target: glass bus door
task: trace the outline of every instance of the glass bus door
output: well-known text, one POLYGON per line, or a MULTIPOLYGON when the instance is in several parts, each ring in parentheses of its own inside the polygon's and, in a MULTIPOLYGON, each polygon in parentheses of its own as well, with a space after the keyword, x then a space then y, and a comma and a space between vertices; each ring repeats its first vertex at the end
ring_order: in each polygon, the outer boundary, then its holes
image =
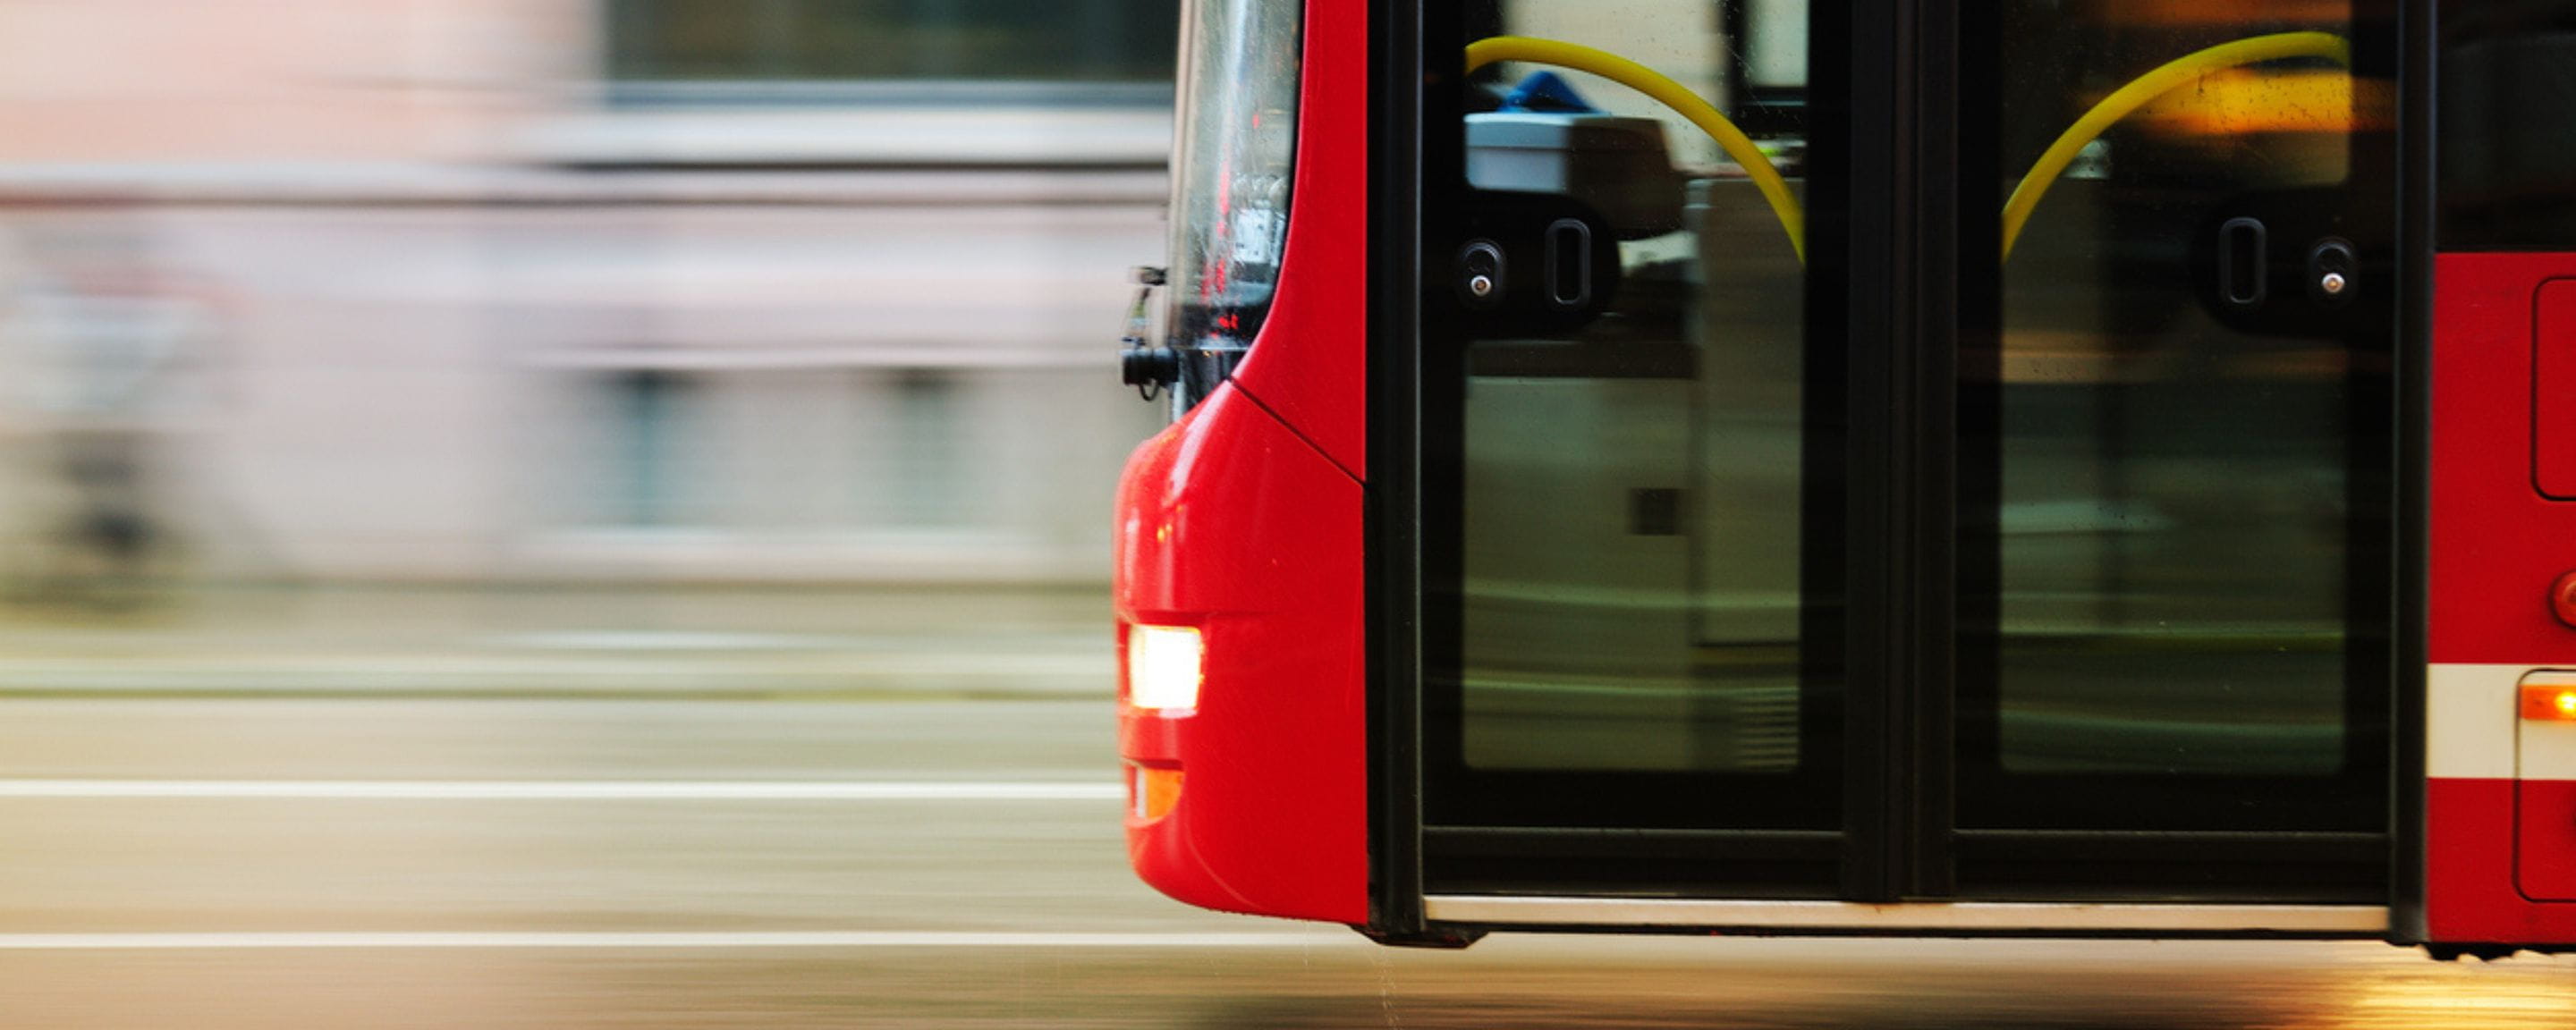
POLYGON ((1962 167, 1999 167, 2005 261, 1982 260, 1991 241, 1961 242, 1964 286, 1959 356, 1952 862, 1959 893, 2378 901, 2387 875, 2392 355, 2395 309, 2394 3, 2166 2, 1986 4, 1960 32, 1969 79, 1962 167), (2094 137, 2067 133, 2134 81, 2163 87, 2094 137), (2042 183, 2054 156, 2071 157, 2065 171, 2042 183))
POLYGON ((1887 900, 1919 897, 2376 901, 2385 875, 2388 420, 2393 181, 2386 12, 2337 4, 2028 0, 1912 11, 1933 30, 1900 38, 1876 11, 1784 0, 1596 5, 1567 0, 1474 0, 1426 22, 1426 54, 1466 51, 1470 74, 1424 111, 1423 527, 1422 848, 1426 892, 1887 900), (2165 72, 2173 85, 2070 144, 2067 127, 2174 60, 2259 36, 2275 40, 2165 72), (1997 214, 2042 159, 2063 163, 2017 217, 1997 214))
POLYGON ((1425 500, 1426 544, 1425 871, 1431 890, 1534 892, 1571 884, 1646 891, 1833 897, 1842 855, 1844 725, 1832 596, 1840 591, 1838 328, 1811 326, 1803 230, 1836 203, 1831 156, 1809 149, 1811 129, 1834 116, 1807 85, 1810 27, 1803 2, 1645 3, 1610 16, 1574 0, 1468 2, 1450 40, 1527 39, 1564 42, 1637 61, 1677 88, 1718 101, 1742 136, 1728 141, 1629 82, 1575 69, 1593 56, 1584 49, 1480 65, 1450 110, 1426 112, 1426 183, 1427 261, 1458 291, 1425 325, 1425 500))

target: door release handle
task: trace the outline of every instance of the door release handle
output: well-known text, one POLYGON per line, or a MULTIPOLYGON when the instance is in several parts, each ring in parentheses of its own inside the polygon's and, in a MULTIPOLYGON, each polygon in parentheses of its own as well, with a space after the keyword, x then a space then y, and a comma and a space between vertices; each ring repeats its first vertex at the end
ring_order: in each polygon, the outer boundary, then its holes
POLYGON ((2218 245, 2218 284, 2221 300, 2230 305, 2242 308, 2259 306, 2267 296, 2266 227, 2259 219, 2239 216, 2227 221, 2220 227, 2218 245))

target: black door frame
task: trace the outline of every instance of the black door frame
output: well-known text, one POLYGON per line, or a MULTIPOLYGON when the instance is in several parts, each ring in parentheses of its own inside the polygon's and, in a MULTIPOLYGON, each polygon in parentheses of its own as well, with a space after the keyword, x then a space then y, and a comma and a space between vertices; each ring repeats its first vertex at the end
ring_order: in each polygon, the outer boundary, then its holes
MULTIPOLYGON (((1838 829, 1665 832, 1666 845, 1701 860, 1830 865, 1818 896, 1887 901, 1937 890, 1946 882, 1945 785, 1918 774, 1923 742, 1911 728, 1941 708, 1898 687, 1948 669, 1948 623, 1925 625, 1919 616, 1948 612, 1953 411, 1950 391, 1925 386, 1950 366, 1928 344, 1947 340, 1953 286, 1947 277, 1959 206, 1955 160, 1919 161, 1913 142, 1926 127, 1955 150, 1956 17, 1946 2, 1870 0, 1858 5, 1815 5, 1810 37, 1824 42, 1810 56, 1812 75, 1847 86, 1815 91, 1810 166, 1844 169, 1809 181, 1809 380, 1844 387, 1809 390, 1809 436, 1804 507, 1841 521, 1812 523, 1806 542, 1801 638, 1844 643, 1818 672, 1844 691, 1824 715, 1838 719, 1844 820, 1838 829), (1916 55, 1928 42, 1940 56, 1928 75, 1916 55), (1890 341, 1884 348, 1851 348, 1854 338, 1890 341), (1887 570, 1863 582, 1855 570, 1887 570)), ((1372 275, 1373 338, 1404 343, 1370 349, 1371 479, 1368 504, 1373 870, 1376 925, 1395 933, 1419 925, 1423 875, 1423 676, 1442 649, 1456 646, 1455 614, 1424 603, 1423 590, 1454 574, 1425 528, 1454 520, 1456 497, 1425 488, 1424 420, 1442 416, 1421 385, 1442 372, 1440 350, 1418 337, 1421 313, 1443 303, 1446 285, 1425 280, 1419 183, 1460 178, 1454 156, 1423 148, 1421 131, 1461 86, 1450 69, 1424 67, 1422 40, 1462 37, 1454 6, 1386 3, 1373 14, 1379 57, 1373 76, 1372 230, 1386 274, 1372 275)), ((1464 831, 1504 848, 1577 846, 1569 833, 1464 831)))
POLYGON ((1866 5, 1817 5, 1815 11, 1847 19, 1851 108, 1844 146, 1849 225, 1816 238, 1817 246, 1841 247, 1846 274, 1836 284, 1811 276, 1810 327, 1844 312, 1841 349, 1848 361, 1845 574, 1847 732, 1843 898, 1884 903, 1947 891, 1949 764, 1929 758, 1946 752, 1952 684, 1952 604, 1956 571, 1955 494, 1958 445, 1952 298, 1957 296, 1955 244, 1964 226, 1993 219, 1960 219, 1960 77, 1958 4, 1929 0, 1883 0, 1866 5))
MULTIPOLYGON (((2330 788, 2246 777, 2269 809, 2320 813, 2309 822, 2252 820, 2248 830, 2217 819, 2186 829, 2018 829, 1975 811, 2001 798, 2023 799, 2069 785, 1982 764, 1971 753, 1993 749, 1999 692, 2001 538, 1997 526, 1969 522, 1999 518, 2003 402, 2001 285, 1961 257, 1957 267, 1977 271, 1955 281, 1956 342, 1948 375, 1958 386, 1951 436, 1954 548, 1950 570, 1956 599, 1946 631, 1951 671, 1934 694, 1951 706, 1924 723, 1923 754, 1938 757, 1957 731, 1956 752, 1926 765, 1951 810, 1926 830, 1946 838, 1948 890, 1964 887, 1982 898, 2026 887, 2020 870, 2051 869, 2068 889, 2092 877, 2085 894, 2235 893, 2253 900, 2353 901, 2386 894, 2404 870, 2388 860, 2393 837, 2410 824, 2386 811, 2402 780, 2408 737, 2395 728, 2422 725, 2405 714, 2406 648, 2409 580, 2403 572, 2403 536, 2421 523, 2405 514, 2412 480, 2399 469, 2400 441, 2421 420, 2398 389, 2421 299, 2406 293, 2430 280, 2410 245, 2421 137, 2365 131, 2354 138, 2348 199, 2377 265, 2368 304, 2385 315, 2344 337, 2353 358, 2346 409, 2345 628, 2347 769, 2330 788), (2338 805, 2349 814, 2340 821, 2321 814, 2338 805), (1965 798, 1962 782, 1991 791, 1965 798), (2367 782, 2376 796, 2354 795, 2367 782)), ((2398 0, 2358 0, 2349 27, 2357 73, 2398 83, 2402 99, 2429 88, 2407 63, 2430 41, 2409 19, 2418 6, 2398 0)), ((1951 35, 1963 84, 1955 101, 1993 103, 2002 95, 1999 14, 1988 5, 1962 4, 1969 19, 1951 35)), ((1961 190, 2005 182, 1997 118, 1965 118, 1952 169, 1961 190)), ((1995 252, 2000 244, 1994 219, 1958 219, 1961 256, 1995 252)), ((1997 211, 2001 197, 1962 197, 1964 211, 1997 211)), ((2227 782, 2214 777, 2192 789, 2219 795, 2227 782)), ((2421 127, 2423 120, 2399 111, 2399 127, 2421 127)), ((2140 804, 2159 791, 2118 794, 2140 804)))
MULTIPOLYGON (((1807 307, 1811 340, 1845 340, 1837 356, 1846 390, 1829 400, 1849 434, 1837 449, 1810 447, 1810 483, 1838 493, 1848 524, 1823 547, 1848 555, 1841 592, 1830 604, 1811 604, 1805 631, 1829 631, 1846 641, 1841 674, 1849 743, 1843 758, 1845 811, 1839 846, 1840 898, 1881 902, 1948 895, 1956 888, 1953 735, 1959 625, 1995 614, 1961 607, 1958 567, 1992 556, 1960 552, 1961 497, 1992 484, 1961 483, 1960 430, 1993 412, 1959 377, 1962 355, 1992 355, 2000 345, 1999 297, 1960 282, 1958 255, 2000 250, 1996 219, 1962 214, 2000 208, 1994 119, 1958 118, 1970 100, 1997 96, 1996 65, 1965 52, 1999 29, 1985 5, 1926 0, 1867 0, 1855 5, 1815 5, 1813 39, 1846 41, 1841 55, 1819 54, 1810 67, 1849 84, 1842 133, 1810 138, 1811 156, 1821 164, 1843 161, 1849 175, 1812 183, 1808 237, 1815 268, 1807 307)), ((1424 567, 1425 526, 1441 526, 1438 491, 1425 491, 1422 315, 1443 285, 1427 278, 1419 190, 1445 159, 1422 148, 1425 103, 1458 85, 1453 69, 1425 66, 1422 40, 1458 37, 1455 6, 1391 1, 1372 5, 1372 261, 1368 378, 1370 479, 1366 507, 1372 932, 1399 941, 1425 932, 1421 686, 1428 650, 1452 643, 1422 591, 1442 570, 1424 567)), ((2420 135, 2402 147, 2400 282, 2408 285, 2399 325, 2422 323, 2420 192, 2429 175, 2420 135)), ((2418 126, 2423 94, 2419 5, 2406 4, 2406 123, 2418 126)), ((2410 792, 2397 789, 2393 875, 2399 895, 2413 896, 2403 857, 2413 853, 2410 792)), ((2404 459, 2421 463, 2413 393, 2398 396, 2404 459)), ((2417 508, 2421 471, 2400 461, 2399 510, 2417 508)), ((2399 575, 2398 614, 2421 612, 2419 577, 2399 575)), ((2399 517, 2398 558, 2417 551, 2418 520, 2399 517)), ((2421 765, 2406 734, 2398 734, 2395 777, 2421 765)), ((2421 653, 2416 634, 2401 631, 2392 644, 2401 656, 2421 653)), ((2421 698, 2396 690, 2397 727, 2421 698)), ((2420 332, 2402 337, 2401 359, 2419 349, 2420 332)))

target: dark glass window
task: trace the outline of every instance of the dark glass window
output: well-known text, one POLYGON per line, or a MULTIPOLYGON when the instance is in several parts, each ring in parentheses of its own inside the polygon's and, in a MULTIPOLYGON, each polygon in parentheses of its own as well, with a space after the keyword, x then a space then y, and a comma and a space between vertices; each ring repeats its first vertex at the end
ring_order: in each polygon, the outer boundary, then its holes
POLYGON ((1295 149, 1300 73, 1302 4, 1285 0, 1195 0, 1189 6, 1187 93, 1181 98, 1175 151, 1171 254, 1173 307, 1167 322, 1171 343, 1186 355, 1181 388, 1174 393, 1175 413, 1202 399, 1226 378, 1254 340, 1269 307, 1285 251, 1295 149))
MULTIPOLYGON (((1961 355, 1957 819, 1962 830, 2370 831, 2384 825, 2386 483, 2392 288, 2374 266, 2340 299, 2323 294, 2309 271, 2327 247, 2377 256, 2392 250, 2395 74, 2375 40, 2385 9, 2372 4, 2248 5, 2241 9, 2023 1, 1998 5, 1992 143, 2012 196, 2046 198, 2007 220, 1997 339, 1961 355), (2191 74, 2086 141, 2068 132, 2129 83, 2177 66, 2191 74), (2060 170, 2040 159, 2063 142, 2080 147, 2060 170)), ((1965 853, 1962 881, 2030 879, 2042 873, 1965 853)))
POLYGON ((1168 82, 1173 74, 1178 5, 1170 0, 610 0, 607 4, 607 77, 619 81, 957 80, 1079 83, 1168 82))
MULTIPOLYGON (((1449 826, 1808 830, 1831 827, 1840 786, 1838 682, 1813 659, 1818 605, 1810 584, 1838 584, 1839 566, 1811 552, 1835 534, 1832 484, 1810 477, 1810 441, 1839 431, 1829 405, 1842 386, 1814 363, 1795 217, 1772 205, 1742 153, 1631 85, 1526 52, 1475 70, 1449 143, 1464 187, 1450 247, 1485 246, 1500 283, 1497 313, 1468 323, 1447 387, 1458 465, 1442 472, 1458 506, 1455 564, 1456 664, 1426 685, 1428 817, 1449 826), (1566 267, 1593 269, 1575 290, 1564 289, 1566 267)), ((1464 6, 1469 38, 1532 37, 1651 59, 1661 73, 1764 141, 1760 164, 1793 197, 1811 197, 1804 83, 1810 24, 1804 2, 1733 3, 1727 18, 1675 20, 1569 0, 1498 0, 1464 6)))
POLYGON ((2438 243, 2445 250, 2514 249, 2563 249, 2576 245, 2576 121, 2563 114, 2576 99, 2576 10, 2564 3, 2541 0, 2453 0, 2442 4, 2438 127, 2440 211, 2438 243))

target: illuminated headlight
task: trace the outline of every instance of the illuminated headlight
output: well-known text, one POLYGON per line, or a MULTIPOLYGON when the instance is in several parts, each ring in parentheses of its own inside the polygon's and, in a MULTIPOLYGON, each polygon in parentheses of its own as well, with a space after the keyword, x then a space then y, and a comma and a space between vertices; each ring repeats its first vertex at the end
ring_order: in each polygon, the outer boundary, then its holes
POLYGON ((1202 639, 1196 628, 1135 625, 1130 628, 1127 643, 1127 667, 1130 703, 1140 709, 1192 709, 1196 708, 1202 673, 1202 639))

